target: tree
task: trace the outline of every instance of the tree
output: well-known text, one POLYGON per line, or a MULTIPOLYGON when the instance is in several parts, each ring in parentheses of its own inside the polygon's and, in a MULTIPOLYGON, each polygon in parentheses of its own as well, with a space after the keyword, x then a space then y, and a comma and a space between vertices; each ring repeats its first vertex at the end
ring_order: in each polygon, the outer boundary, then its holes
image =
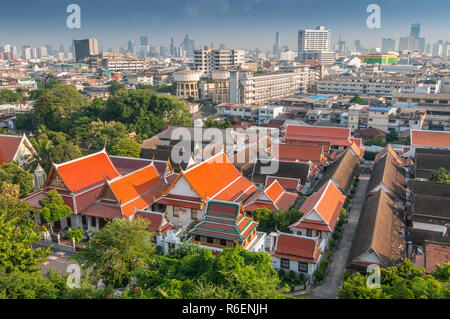
POLYGON ((111 95, 113 95, 117 93, 118 91, 126 89, 125 88, 125 86, 117 81, 116 82, 115 80, 111 82, 108 90, 111 95))
POLYGON ((50 248, 31 248, 32 245, 39 240, 43 234, 43 228, 35 223, 31 213, 32 209, 28 203, 19 200, 17 196, 2 192, 0 194, 0 267, 6 272, 20 271, 29 272, 39 270, 38 265, 45 261, 50 254, 50 248))
POLYGON ((138 144, 135 140, 128 138, 125 138, 118 140, 117 143, 112 146, 112 150, 111 154, 114 155, 126 157, 131 157, 138 158, 140 157, 141 149, 139 143, 138 144))
POLYGON ((395 142, 398 141, 398 134, 396 130, 394 129, 392 129, 386 137, 386 142, 389 143, 395 142))
POLYGON ((33 112, 37 125, 44 125, 51 130, 56 131, 65 131, 70 125, 70 118, 71 114, 77 111, 84 106, 86 102, 80 93, 76 89, 74 86, 68 85, 58 85, 46 91, 37 98, 33 107, 33 112))
POLYGON ((39 201, 39 205, 42 207, 40 213, 40 219, 43 224, 49 224, 52 222, 60 221, 70 216, 72 212, 70 207, 64 204, 64 201, 55 189, 48 192, 47 197, 39 201))
POLYGON ((68 235, 70 239, 75 239, 75 242, 80 242, 83 238, 84 234, 84 230, 80 228, 72 228, 71 230, 67 231, 67 235, 68 235))
POLYGON ((33 175, 29 172, 26 171, 19 166, 17 161, 9 163, 0 166, 0 186, 4 183, 13 184, 19 185, 20 189, 19 196, 21 198, 28 196, 33 189, 33 175))
MULTIPOLYGON (((442 270, 440 269, 429 275, 425 275, 424 269, 417 267, 408 260, 407 260, 395 267, 381 268, 381 289, 367 287, 367 276, 359 274, 348 275, 345 279, 343 287, 339 291, 337 296, 341 299, 382 299, 386 298, 393 299, 446 299, 450 298, 450 286, 448 283, 448 277, 440 275, 442 270)), ((444 267, 450 267, 447 263, 444 267)))
POLYGON ((102 279, 107 283, 123 287, 128 282, 130 273, 137 268, 146 266, 145 260, 154 253, 155 249, 151 241, 151 234, 146 230, 148 223, 145 219, 138 218, 132 221, 125 219, 114 219, 99 231, 94 233, 93 239, 87 243, 85 248, 71 258, 75 260, 85 269, 92 269, 91 275, 96 279, 102 279))
POLYGON ((382 147, 386 146, 386 144, 387 144, 385 139, 382 135, 378 135, 366 141, 365 144, 369 146, 372 145, 374 145, 382 147))
POLYGON ((357 95, 353 97, 349 102, 349 103, 353 103, 360 104, 364 102, 364 98, 363 100, 359 95, 358 97, 357 95))
POLYGON ((97 122, 91 122, 89 132, 89 137, 85 140, 84 145, 88 150, 93 151, 99 151, 105 147, 110 153, 112 150, 112 146, 116 144, 120 140, 126 137, 128 133, 127 127, 123 124, 119 122, 104 122, 101 121, 97 122))
POLYGON ((36 126, 34 117, 33 113, 28 112, 30 113, 17 114, 16 117, 15 126, 17 130, 22 131, 32 131, 36 130, 36 126))
POLYGON ((206 128, 215 128, 224 129, 232 127, 231 122, 228 118, 225 122, 207 118, 204 123, 206 128))
POLYGON ((448 172, 445 168, 441 167, 437 169, 432 171, 429 178, 430 181, 433 182, 444 184, 450 184, 450 172, 448 172))
POLYGON ((257 209, 251 213, 252 217, 259 222, 260 226, 266 231, 272 231, 276 229, 283 231, 287 231, 290 225, 297 221, 301 218, 302 214, 294 208, 287 210, 282 210, 274 212, 266 208, 260 208, 262 209, 257 209))
POLYGON ((211 298, 219 299, 272 298, 284 298, 278 288, 281 282, 277 273, 271 265, 271 259, 267 253, 260 253, 248 252, 238 245, 232 249, 226 249, 214 258, 211 251, 192 244, 184 243, 165 256, 153 255, 146 269, 136 269, 131 275, 136 281, 135 287, 131 287, 126 296, 133 298, 137 297, 152 298, 182 298, 186 299, 211 298), (135 293, 136 287, 139 292, 135 293))
POLYGON ((1 89, 0 92, 0 104, 2 104, 10 102, 16 102, 21 100, 22 99, 21 95, 14 91, 6 89, 1 89))

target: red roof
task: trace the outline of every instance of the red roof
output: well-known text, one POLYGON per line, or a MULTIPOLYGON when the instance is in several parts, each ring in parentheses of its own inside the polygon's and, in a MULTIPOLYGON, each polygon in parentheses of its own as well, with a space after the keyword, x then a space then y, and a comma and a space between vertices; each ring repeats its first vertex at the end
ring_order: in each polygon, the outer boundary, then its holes
POLYGON ((427 131, 411 130, 411 145, 425 146, 450 148, 450 132, 442 131, 427 131))
POLYGON ((14 158, 22 141, 23 137, 21 136, 0 135, 0 165, 14 161, 14 158))
POLYGON ((346 197, 345 197, 331 179, 329 182, 325 184, 315 193, 308 197, 301 207, 299 211, 304 214, 300 221, 294 224, 293 226, 298 228, 300 223, 305 221, 312 222, 307 216, 315 211, 318 213, 322 219, 323 224, 329 227, 328 231, 332 231, 338 219, 346 197))
POLYGON ((103 182, 106 180, 111 180, 120 176, 120 175, 114 166, 105 150, 103 151, 62 164, 54 164, 54 167, 57 171, 69 189, 74 193, 103 182))
POLYGON ((244 207, 246 211, 252 211, 256 209, 263 208, 267 208, 273 211, 278 211, 282 209, 287 210, 292 206, 298 196, 297 194, 292 193, 288 192, 279 184, 277 180, 275 180, 263 191, 259 191, 254 194, 249 198, 244 207), (264 198, 264 193, 268 199, 264 198))
POLYGON ((277 257, 297 260, 307 262, 313 263, 317 262, 320 256, 321 252, 318 246, 318 238, 308 238, 295 235, 291 234, 279 234, 278 236, 274 254, 272 255, 277 257))
POLYGON ((277 181, 283 188, 287 190, 291 190, 300 191, 301 184, 301 180, 298 178, 287 178, 279 177, 267 176, 266 181, 266 186, 271 185, 273 181, 277 181))
POLYGON ((184 177, 195 191, 202 199, 211 198, 226 201, 232 201, 243 200, 256 190, 256 187, 249 181, 243 177, 223 152, 222 152, 182 173, 184 177))
POLYGON ((313 126, 299 126, 289 125, 286 130, 286 134, 282 141, 293 140, 320 141, 330 142, 332 145, 341 146, 348 146, 351 144, 350 139, 350 129, 346 128, 325 127, 313 126))
POLYGON ((323 153, 323 148, 319 146, 307 146, 291 144, 278 144, 279 149, 278 154, 272 153, 273 147, 268 150, 275 158, 281 161, 302 162, 308 162, 310 161, 316 164, 323 164, 327 161, 323 153))
POLYGON ((158 233, 159 234, 161 234, 172 228, 173 226, 168 220, 165 214, 165 213, 138 210, 134 213, 133 218, 135 218, 139 217, 145 219, 150 223, 147 227, 148 230, 154 231, 158 233))

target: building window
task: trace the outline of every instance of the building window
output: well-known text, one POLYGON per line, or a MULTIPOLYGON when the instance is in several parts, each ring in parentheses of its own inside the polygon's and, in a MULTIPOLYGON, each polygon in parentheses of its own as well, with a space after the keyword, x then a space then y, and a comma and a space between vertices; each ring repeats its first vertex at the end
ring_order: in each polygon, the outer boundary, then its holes
POLYGON ((298 262, 298 270, 299 272, 308 273, 308 263, 298 262))
POLYGON ((82 225, 85 226, 87 225, 87 217, 83 215, 82 218, 82 225))
POLYGON ((95 217, 91 217, 91 227, 96 227, 96 218, 95 217))
POLYGON ((307 229, 307 233, 306 231, 307 235, 305 236, 309 237, 312 237, 312 230, 311 229, 307 229))
POLYGON ((197 210, 193 209, 192 208, 191 215, 191 219, 197 219, 197 210))
POLYGON ((71 218, 72 217, 67 217, 67 227, 70 227, 68 228, 72 227, 71 218))
POLYGON ((227 244, 226 240, 222 239, 220 241, 220 245, 222 246, 226 246, 227 244))
POLYGON ((179 212, 179 208, 178 207, 174 207, 173 210, 173 215, 174 217, 178 217, 180 216, 179 212))
POLYGON ((207 237, 207 243, 208 243, 212 244, 214 241, 212 237, 207 237))
POLYGON ((195 241, 200 241, 201 238, 200 235, 195 235, 195 241))
POLYGON ((290 260, 288 259, 281 259, 281 268, 286 269, 290 269, 290 260))

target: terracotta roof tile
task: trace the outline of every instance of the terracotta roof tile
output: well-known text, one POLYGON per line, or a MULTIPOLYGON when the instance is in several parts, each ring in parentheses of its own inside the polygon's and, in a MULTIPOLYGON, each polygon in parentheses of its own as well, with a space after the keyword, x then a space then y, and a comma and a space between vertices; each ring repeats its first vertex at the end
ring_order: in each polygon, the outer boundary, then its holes
POLYGON ((0 165, 4 165, 3 164, 12 162, 17 151, 22 141, 23 137, 21 136, 0 135, 0 165))
POLYGON ((443 147, 450 148, 450 132, 440 131, 427 131, 411 130, 411 145, 416 146, 422 146, 443 147))

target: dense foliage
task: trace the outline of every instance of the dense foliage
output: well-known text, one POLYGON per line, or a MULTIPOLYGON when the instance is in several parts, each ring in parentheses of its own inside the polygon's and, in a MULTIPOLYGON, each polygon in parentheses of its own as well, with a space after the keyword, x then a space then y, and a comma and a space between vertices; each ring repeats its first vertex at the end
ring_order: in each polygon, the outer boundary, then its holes
POLYGON ((55 190, 48 191, 47 198, 46 198, 39 201, 39 205, 43 208, 40 211, 40 219, 43 224, 49 224, 52 222, 60 221, 66 218, 71 215, 72 211, 70 207, 64 204, 64 201, 59 193, 55 190))
POLYGON ((19 197, 22 198, 28 196, 33 189, 33 175, 20 167, 17 162, 10 162, 12 163, 7 163, 0 166, 0 186, 5 183, 10 184, 19 185, 20 189, 19 193, 19 197))
POLYGON ((148 224, 146 220, 139 218, 132 221, 125 219, 114 219, 99 231, 94 233, 93 238, 87 243, 85 248, 71 258, 75 260, 86 269, 92 269, 91 275, 95 279, 103 279, 106 283, 118 286, 124 286, 128 282, 130 273, 137 268, 145 266, 146 259, 154 253, 155 249, 151 241, 151 236, 146 229, 148 224))
POLYGON ((166 256, 153 256, 147 269, 138 269, 131 274, 136 280, 135 286, 129 289, 127 296, 131 298, 153 298, 176 299, 180 298, 211 299, 234 298, 244 299, 251 298, 282 298, 279 288, 280 282, 277 272, 272 268, 270 257, 265 253, 254 253, 245 251, 242 247, 238 246, 232 249, 226 249, 214 258, 211 251, 191 244, 184 244, 166 256))
POLYGON ((367 277, 358 273, 354 274, 347 273, 343 286, 339 291, 337 296, 341 299, 429 299, 450 298, 450 262, 436 269, 436 271, 429 275, 424 275, 424 269, 415 266, 408 259, 397 267, 381 268, 381 288, 369 288, 367 285, 367 277))
POLYGON ((274 212, 266 208, 260 208, 262 209, 257 209, 250 214, 258 222, 261 229, 267 232, 270 232, 276 229, 280 231, 284 232, 288 231, 289 226, 300 219, 302 215, 298 210, 292 208, 288 210, 282 210, 274 212))

